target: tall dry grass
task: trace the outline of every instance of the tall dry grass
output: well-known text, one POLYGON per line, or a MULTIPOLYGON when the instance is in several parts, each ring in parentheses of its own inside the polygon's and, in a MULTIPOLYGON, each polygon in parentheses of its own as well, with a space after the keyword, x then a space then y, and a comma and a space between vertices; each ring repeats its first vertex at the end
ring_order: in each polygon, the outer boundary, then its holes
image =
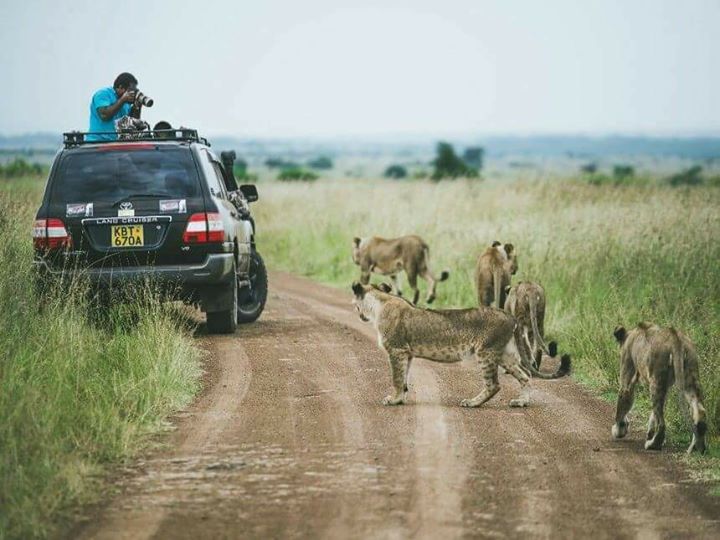
POLYGON ((148 443, 148 435, 162 428, 165 416, 188 403, 198 388, 200 372, 199 353, 188 331, 168 307, 149 294, 135 306, 113 306, 101 325, 93 321, 81 286, 51 291, 42 311, 33 287, 30 228, 43 186, 36 178, 0 182, 0 370, 0 538, 23 538, 46 537, 55 531, 73 504, 90 500, 96 494, 97 480, 108 465, 127 459, 148 443))

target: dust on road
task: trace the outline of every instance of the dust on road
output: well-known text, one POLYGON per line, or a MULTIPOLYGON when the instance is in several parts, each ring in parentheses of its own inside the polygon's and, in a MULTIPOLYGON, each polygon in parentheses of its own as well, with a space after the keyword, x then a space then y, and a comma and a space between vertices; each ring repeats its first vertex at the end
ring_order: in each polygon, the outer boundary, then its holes
POLYGON ((570 380, 535 381, 532 406, 521 410, 510 409, 507 402, 518 392, 515 380, 501 375, 502 392, 478 409, 459 408, 460 399, 476 395, 480 381, 474 364, 442 365, 420 360, 412 364, 409 405, 385 408, 380 403, 391 387, 387 362, 371 326, 361 322, 350 307, 351 294, 285 274, 272 274, 269 302, 261 320, 227 337, 202 338, 210 352, 205 390, 192 407, 178 416, 169 449, 139 462, 119 484, 120 493, 72 535, 84 538, 343 538, 584 537, 603 538, 720 537, 720 498, 708 497, 705 487, 692 483, 668 453, 643 452, 642 426, 635 422, 625 441, 611 440, 612 406, 586 394, 570 380))

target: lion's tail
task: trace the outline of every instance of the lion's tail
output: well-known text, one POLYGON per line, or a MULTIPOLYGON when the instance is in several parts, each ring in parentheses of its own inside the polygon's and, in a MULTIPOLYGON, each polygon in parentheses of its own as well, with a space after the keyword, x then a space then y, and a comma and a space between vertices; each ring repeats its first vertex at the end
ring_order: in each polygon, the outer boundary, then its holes
POLYGON ((443 270, 438 278, 432 271, 430 267, 430 252, 428 244, 423 244, 423 250, 425 262, 425 265, 433 280, 439 282, 444 281, 448 279, 450 274, 448 270, 443 270))
POLYGON ((674 369, 677 386, 681 392, 685 390, 685 349, 680 338, 675 330, 671 328, 674 335, 674 344, 670 356, 671 361, 674 369))
POLYGON ((571 359, 570 355, 566 354, 561 357, 560 365, 554 373, 547 373, 539 371, 534 365, 531 365, 531 371, 533 376, 537 378, 544 379, 556 379, 560 378, 569 374, 571 370, 571 359))
POLYGON ((538 344, 544 353, 551 357, 555 357, 557 354, 557 342, 551 342, 549 346, 545 343, 544 338, 539 331, 537 321, 537 305, 538 299, 535 294, 531 294, 529 298, 531 322, 535 343, 538 344))

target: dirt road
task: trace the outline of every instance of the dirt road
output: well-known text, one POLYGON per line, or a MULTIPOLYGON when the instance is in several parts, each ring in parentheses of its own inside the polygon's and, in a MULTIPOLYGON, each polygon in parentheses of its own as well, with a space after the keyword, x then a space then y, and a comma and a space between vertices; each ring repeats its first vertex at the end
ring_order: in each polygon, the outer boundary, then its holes
POLYGON ((80 538, 351 538, 584 537, 605 538, 720 537, 720 499, 707 496, 707 488, 693 483, 668 454, 643 452, 642 420, 634 421, 626 441, 611 441, 612 406, 587 395, 571 381, 535 381, 534 403, 528 409, 511 409, 506 405, 519 389, 513 380, 501 375, 502 392, 479 409, 460 409, 459 401, 478 392, 479 379, 472 363, 446 366, 418 360, 412 365, 409 405, 383 408, 380 400, 391 391, 388 367, 371 327, 361 322, 350 308, 350 295, 284 274, 272 274, 269 303, 261 319, 230 337, 202 338, 211 352, 206 389, 190 409, 177 417, 170 449, 141 462, 120 484, 120 494, 79 531, 80 538))

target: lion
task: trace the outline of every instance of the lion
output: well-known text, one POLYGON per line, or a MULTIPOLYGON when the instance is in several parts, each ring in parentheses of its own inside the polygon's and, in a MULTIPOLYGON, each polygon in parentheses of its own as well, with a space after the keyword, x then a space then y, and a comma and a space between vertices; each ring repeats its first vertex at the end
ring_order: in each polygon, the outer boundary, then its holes
POLYGON ((386 239, 374 236, 367 238, 354 237, 352 244, 352 256, 353 262, 361 267, 361 274, 360 283, 368 285, 371 273, 389 275, 392 280, 394 289, 398 295, 402 295, 398 279, 398 273, 405 270, 410 288, 413 290, 413 304, 417 304, 419 297, 419 290, 417 286, 417 277, 420 276, 428 282, 429 286, 426 302, 430 304, 436 299, 436 283, 448 279, 449 271, 443 271, 438 279, 429 268, 429 248, 427 244, 420 236, 411 235, 392 239, 386 239))
POLYGON ((447 310, 434 310, 418 308, 402 298, 389 294, 392 288, 384 283, 379 286, 363 284, 356 282, 351 286, 354 296, 353 303, 362 321, 371 322, 378 331, 379 344, 388 353, 394 392, 383 400, 384 405, 400 405, 406 401, 408 389, 408 377, 411 361, 415 358, 422 358, 438 362, 453 363, 472 358, 479 361, 484 387, 475 397, 462 400, 461 407, 478 407, 493 397, 499 390, 498 367, 502 367, 519 382, 521 389, 520 395, 510 401, 510 407, 526 407, 529 403, 530 375, 550 380, 561 377, 570 371, 570 358, 564 358, 557 372, 551 374, 541 373, 533 368, 529 360, 521 361, 522 348, 518 347, 519 327, 514 317, 505 311, 487 307, 447 310), (530 373, 524 369, 524 363, 531 366, 530 373))
POLYGON ((492 245, 483 252, 477 261, 475 275, 475 281, 479 306, 490 306, 494 302, 499 309, 503 309, 505 301, 505 292, 511 281, 511 276, 517 273, 518 267, 516 250, 512 244, 503 245, 496 240, 492 245))
POLYGON ((534 359, 536 368, 540 367, 543 353, 554 359, 557 354, 557 343, 552 341, 547 345, 544 339, 544 322, 546 302, 545 290, 540 284, 532 282, 520 282, 513 287, 506 287, 506 297, 504 309, 513 315, 520 324, 525 343, 529 349, 530 357, 534 359))
POLYGON ((702 393, 699 381, 698 358, 693 344, 688 337, 671 327, 664 328, 649 322, 642 322, 628 333, 622 325, 615 328, 614 335, 621 347, 620 364, 620 388, 617 403, 615 423, 612 428, 612 437, 621 438, 627 434, 628 428, 627 415, 633 405, 635 384, 640 380, 649 386, 652 400, 652 411, 650 415, 645 446, 646 450, 661 450, 665 437, 664 407, 668 391, 675 381, 692 409, 693 437, 687 452, 697 451, 702 454, 706 451, 705 435, 707 430, 704 407, 702 403, 702 393))

